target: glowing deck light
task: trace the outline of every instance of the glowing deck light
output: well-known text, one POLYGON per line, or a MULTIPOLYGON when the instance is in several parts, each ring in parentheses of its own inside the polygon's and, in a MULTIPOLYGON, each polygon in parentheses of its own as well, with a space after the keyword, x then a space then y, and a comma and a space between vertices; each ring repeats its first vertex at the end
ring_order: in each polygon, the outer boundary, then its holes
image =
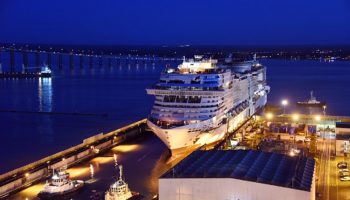
POLYGON ((25 177, 28 177, 29 175, 29 173, 25 173, 25 177))
POLYGON ((56 180, 59 179, 57 175, 58 174, 54 174, 52 177, 52 179, 56 180))

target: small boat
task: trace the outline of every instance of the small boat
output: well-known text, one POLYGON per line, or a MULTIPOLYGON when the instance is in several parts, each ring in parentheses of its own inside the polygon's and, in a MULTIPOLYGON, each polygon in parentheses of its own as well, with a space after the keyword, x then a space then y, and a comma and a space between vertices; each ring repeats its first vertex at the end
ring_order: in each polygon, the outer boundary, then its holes
POLYGON ((119 165, 119 179, 115 182, 112 184, 111 184, 109 189, 106 193, 105 196, 105 200, 129 200, 138 199, 140 196, 140 194, 135 192, 131 192, 129 188, 127 183, 123 180, 122 167, 123 166, 119 165))
POLYGON ((69 172, 68 174, 65 169, 61 169, 56 172, 54 170, 50 181, 49 181, 45 184, 43 190, 37 196, 41 199, 53 199, 70 194, 80 189, 84 186, 84 181, 80 180, 70 180, 69 176, 69 172))
POLYGON ((46 65, 43 70, 42 70, 37 74, 41 77, 51 77, 52 73, 52 72, 46 65))
POLYGON ((316 99, 313 95, 313 91, 311 91, 310 94, 310 99, 307 101, 301 102, 297 102, 298 107, 299 106, 310 107, 322 107, 326 105, 326 104, 327 103, 323 102, 316 100, 316 99))

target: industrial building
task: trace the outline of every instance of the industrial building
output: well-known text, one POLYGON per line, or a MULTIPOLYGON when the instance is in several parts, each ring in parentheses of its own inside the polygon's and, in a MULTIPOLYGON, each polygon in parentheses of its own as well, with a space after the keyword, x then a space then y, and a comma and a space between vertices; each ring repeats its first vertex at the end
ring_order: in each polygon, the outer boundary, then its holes
POLYGON ((208 151, 196 151, 182 161, 159 178, 159 199, 162 200, 275 200, 315 200, 315 163, 314 159, 298 156, 292 157, 287 155, 251 150, 227 150, 212 150, 208 151))
POLYGON ((337 122, 336 125, 336 155, 339 156, 344 156, 344 154, 346 154, 350 153, 350 143, 349 145, 350 137, 350 123, 342 122, 337 122))

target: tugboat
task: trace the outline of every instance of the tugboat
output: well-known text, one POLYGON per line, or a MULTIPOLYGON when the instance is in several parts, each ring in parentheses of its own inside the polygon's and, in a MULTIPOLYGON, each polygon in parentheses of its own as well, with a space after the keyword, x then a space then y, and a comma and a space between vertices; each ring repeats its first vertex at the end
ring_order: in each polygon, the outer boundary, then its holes
POLYGON ((111 185, 110 186, 109 190, 106 192, 105 196, 105 200, 129 200, 136 199, 140 196, 138 195, 140 194, 131 192, 129 188, 127 183, 123 180, 122 167, 123 166, 119 165, 119 179, 111 185))
POLYGON ((311 91, 310 94, 310 99, 307 101, 301 102, 297 102, 298 107, 299 106, 308 107, 322 107, 326 105, 326 103, 325 102, 317 101, 315 97, 313 95, 313 91, 311 91))
POLYGON ((69 175, 70 174, 66 172, 66 169, 62 169, 55 172, 54 170, 50 181, 45 184, 43 190, 37 196, 41 199, 53 199, 58 198, 62 196, 70 194, 80 189, 84 186, 84 181, 80 180, 70 180, 69 175))

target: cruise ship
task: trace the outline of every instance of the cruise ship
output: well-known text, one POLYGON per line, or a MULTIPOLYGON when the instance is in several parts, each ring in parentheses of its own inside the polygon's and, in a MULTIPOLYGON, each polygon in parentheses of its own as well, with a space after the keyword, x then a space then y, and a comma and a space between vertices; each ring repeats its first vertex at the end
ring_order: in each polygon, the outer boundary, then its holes
POLYGON ((220 65, 217 60, 200 56, 195 56, 194 58, 186 59, 176 68, 167 68, 161 75, 159 81, 150 88, 146 88, 148 95, 155 95, 155 101, 151 112, 148 118, 147 123, 149 127, 166 145, 171 150, 172 154, 176 154, 185 151, 189 148, 217 142, 223 139, 226 133, 233 130, 264 106, 267 101, 267 95, 270 89, 266 82, 266 68, 257 61, 255 56, 254 60, 241 62, 233 62, 231 57, 227 59, 220 65))

